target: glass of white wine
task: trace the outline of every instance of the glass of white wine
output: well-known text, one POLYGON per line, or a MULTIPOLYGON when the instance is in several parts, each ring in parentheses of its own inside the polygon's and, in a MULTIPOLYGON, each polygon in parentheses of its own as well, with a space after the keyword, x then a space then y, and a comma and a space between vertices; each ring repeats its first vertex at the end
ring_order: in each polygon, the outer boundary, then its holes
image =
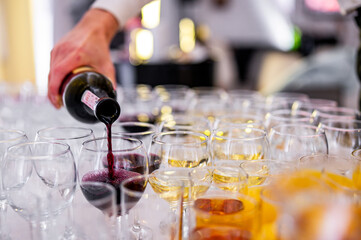
POLYGON ((235 126, 231 125, 215 129, 212 134, 211 147, 211 152, 214 163, 215 162, 223 160, 250 160, 268 158, 269 154, 269 145, 265 131, 261 129, 250 127, 246 125, 235 126))
POLYGON ((201 167, 206 166, 209 161, 210 156, 208 150, 208 136, 204 134, 190 131, 170 131, 168 132, 159 133, 154 135, 152 141, 149 151, 150 159, 155 158, 160 160, 160 168, 177 167, 188 168, 201 167))

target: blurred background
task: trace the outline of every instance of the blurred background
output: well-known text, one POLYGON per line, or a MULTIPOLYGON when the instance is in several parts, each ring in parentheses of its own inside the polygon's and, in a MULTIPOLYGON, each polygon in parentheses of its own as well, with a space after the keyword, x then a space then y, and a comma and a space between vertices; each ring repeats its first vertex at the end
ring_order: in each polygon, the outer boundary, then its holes
MULTIPOLYGON (((337 100, 340 106, 357 107, 359 86, 355 71, 355 54, 359 43, 358 30, 352 15, 344 16, 340 15, 337 0, 155 0, 143 8, 139 17, 129 20, 124 29, 116 35, 111 45, 113 60, 117 70, 117 81, 122 88, 131 88, 138 84, 146 84, 152 86, 163 84, 183 84, 191 87, 202 86, 216 86, 226 90, 238 88, 256 90, 266 96, 278 92, 298 92, 305 93, 314 98, 323 98, 337 100)), ((55 43, 74 26, 91 4, 93 0, 0 0, 0 90, 16 94, 21 90, 46 95, 47 89, 47 77, 49 69, 50 52, 55 43)))

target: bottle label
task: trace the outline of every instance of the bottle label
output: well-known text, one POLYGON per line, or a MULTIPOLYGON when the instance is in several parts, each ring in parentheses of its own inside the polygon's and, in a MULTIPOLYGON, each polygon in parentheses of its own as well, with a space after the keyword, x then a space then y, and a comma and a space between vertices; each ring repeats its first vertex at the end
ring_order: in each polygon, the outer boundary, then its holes
POLYGON ((95 110, 95 107, 98 101, 99 101, 99 97, 95 95, 95 94, 88 90, 86 90, 83 94, 81 100, 83 103, 93 110, 95 110))

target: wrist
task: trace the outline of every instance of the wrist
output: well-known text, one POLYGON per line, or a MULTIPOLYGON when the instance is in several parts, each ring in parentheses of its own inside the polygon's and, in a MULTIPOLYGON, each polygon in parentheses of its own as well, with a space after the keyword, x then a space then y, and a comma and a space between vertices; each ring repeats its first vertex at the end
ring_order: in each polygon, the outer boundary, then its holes
POLYGON ((115 17, 110 13, 104 10, 100 9, 90 9, 90 10, 86 12, 86 13, 82 19, 79 23, 80 28, 81 27, 90 28, 98 34, 100 34, 104 36, 109 43, 110 43, 115 34, 118 30, 119 28, 119 24, 115 17))

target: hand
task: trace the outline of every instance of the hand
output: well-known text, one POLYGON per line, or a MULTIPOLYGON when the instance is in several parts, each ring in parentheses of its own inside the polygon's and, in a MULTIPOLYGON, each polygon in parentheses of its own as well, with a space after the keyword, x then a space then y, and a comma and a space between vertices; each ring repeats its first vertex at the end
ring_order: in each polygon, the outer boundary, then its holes
POLYGON ((114 66, 111 60, 109 46, 112 39, 119 27, 119 24, 111 13, 98 9, 90 9, 76 26, 56 44, 51 53, 50 71, 48 77, 48 97, 51 102, 56 108, 60 108, 62 105, 62 98, 59 92, 62 82, 66 75, 76 68, 85 65, 93 67, 95 70, 111 79, 115 88, 116 87, 115 72, 114 66))

